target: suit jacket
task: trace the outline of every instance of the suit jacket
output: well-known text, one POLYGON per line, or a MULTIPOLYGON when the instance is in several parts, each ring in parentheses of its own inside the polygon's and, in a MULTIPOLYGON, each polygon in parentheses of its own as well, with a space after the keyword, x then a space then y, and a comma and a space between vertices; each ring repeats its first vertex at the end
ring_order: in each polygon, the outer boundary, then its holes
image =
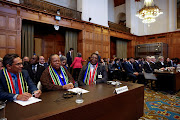
POLYGON ((155 63, 151 62, 150 61, 150 65, 153 71, 154 71, 155 67, 155 63))
MULTIPOLYGON (((96 77, 96 81, 97 85, 99 83, 106 83, 107 79, 108 79, 107 72, 105 66, 103 66, 100 64, 98 64, 97 73, 96 77), (101 71, 102 79, 99 79, 98 76, 98 74, 99 76, 101 71)), ((82 68, 78 78, 78 81, 80 86, 85 85, 83 81, 84 77, 87 67, 87 65, 84 65, 86 66, 82 66, 84 67, 82 68)))
POLYGON ((173 67, 173 62, 171 61, 167 62, 165 62, 165 66, 168 67, 173 67))
POLYGON ((136 72, 134 68, 127 62, 124 63, 124 68, 127 74, 128 73, 132 73, 132 75, 135 71, 136 72))
POLYGON ((70 67, 70 66, 72 63, 72 52, 70 57, 70 50, 66 55, 67 59, 67 63, 69 67, 70 67))
POLYGON ((34 83, 37 85, 37 84, 40 80, 40 78, 42 74, 42 73, 45 69, 45 67, 38 64, 37 66, 37 70, 36 73, 33 73, 32 66, 32 64, 29 65, 24 68, 24 69, 28 71, 29 75, 34 83))
MULTIPOLYGON (((14 98, 15 94, 9 93, 8 87, 5 77, 3 73, 3 70, 1 70, 0 73, 0 100, 4 100, 13 101, 13 96, 14 98)), ((22 70, 22 74, 24 79, 27 83, 29 93, 31 93, 37 90, 37 87, 36 86, 32 81, 27 71, 26 70, 22 70)))
POLYGON ((115 65, 111 63, 109 63, 108 67, 108 71, 109 73, 113 73, 115 69, 115 65))
POLYGON ((82 68, 82 62, 86 60, 81 59, 83 58, 81 57, 75 57, 74 61, 73 62, 70 67, 74 66, 73 67, 73 69, 78 68, 82 68))
POLYGON ((120 63, 117 63, 113 64, 114 68, 117 68, 118 70, 122 70, 122 67, 120 63))
POLYGON ((143 66, 145 72, 148 73, 153 73, 153 69, 151 67, 149 62, 149 65, 146 61, 143 66))
POLYGON ((48 63, 44 63, 44 69, 45 69, 49 66, 48 63))
MULTIPOLYGON (((59 90, 63 90, 62 86, 56 85, 53 84, 50 74, 48 68, 46 68, 42 74, 40 81, 41 81, 42 87, 42 91, 46 91, 59 90)), ((69 80, 69 82, 73 83, 74 80, 71 75, 65 67, 63 65, 63 69, 64 68, 69 80)), ((61 74, 60 70, 56 72, 59 74, 61 74)))
POLYGON ((133 64, 133 66, 136 72, 142 72, 142 67, 140 63, 139 65, 139 63, 135 61, 133 64))
POLYGON ((155 68, 155 69, 159 69, 165 67, 165 63, 163 66, 159 60, 157 63, 156 61, 155 68))

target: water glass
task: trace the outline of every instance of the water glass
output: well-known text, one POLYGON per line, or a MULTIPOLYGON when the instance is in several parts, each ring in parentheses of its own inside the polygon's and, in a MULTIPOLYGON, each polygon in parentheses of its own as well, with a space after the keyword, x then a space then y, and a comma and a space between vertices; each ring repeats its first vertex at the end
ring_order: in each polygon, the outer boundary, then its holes
POLYGON ((0 120, 7 120, 7 118, 5 118, 5 109, 6 103, 2 101, 0 101, 0 120))
POLYGON ((119 88, 120 86, 120 82, 116 81, 116 88, 119 88))
POLYGON ((77 94, 76 103, 78 103, 79 104, 84 102, 84 101, 82 97, 82 90, 77 90, 77 94))

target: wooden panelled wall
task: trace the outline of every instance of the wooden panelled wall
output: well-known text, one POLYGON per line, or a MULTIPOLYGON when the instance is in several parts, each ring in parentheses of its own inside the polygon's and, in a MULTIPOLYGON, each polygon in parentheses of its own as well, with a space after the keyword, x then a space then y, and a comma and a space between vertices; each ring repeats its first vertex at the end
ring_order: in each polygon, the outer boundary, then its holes
POLYGON ((83 45, 82 43, 83 49, 83 51, 82 52, 84 56, 84 58, 88 58, 90 55, 96 51, 98 51, 102 58, 104 57, 108 58, 110 54, 110 40, 109 31, 106 29, 101 28, 99 27, 88 25, 86 25, 84 30, 82 31, 83 45))
POLYGON ((168 45, 168 57, 172 58, 176 57, 180 58, 180 31, 176 31, 176 32, 165 33, 152 35, 137 37, 135 37, 135 39, 131 42, 128 43, 128 57, 134 56, 132 57, 134 57, 135 50, 135 46, 139 44, 152 43, 160 42, 167 43, 168 45))
POLYGON ((2 0, 0 3, 0 31, 1 29, 0 36, 0 57, 2 57, 7 53, 16 53, 20 55, 21 57, 21 24, 23 19, 34 21, 42 23, 45 23, 53 25, 57 25, 68 28, 75 29, 80 31, 78 37, 78 52, 81 52, 82 54, 83 59, 87 59, 90 55, 92 53, 96 51, 98 51, 102 58, 106 57, 107 58, 111 57, 110 56, 110 36, 131 40, 135 38, 129 34, 119 32, 119 31, 110 30, 109 28, 98 25, 83 21, 81 21, 69 18, 64 18, 62 17, 61 21, 57 21, 54 19, 54 15, 37 11, 30 8, 26 8, 10 2, 2 3, 2 0))
POLYGON ((0 57, 3 57, 5 54, 10 53, 16 53, 20 55, 21 53, 21 18, 17 13, 18 9, 13 7, 11 7, 7 5, 2 6, 2 4, 0 4, 0 57), (9 11, 8 13, 6 12, 9 11))

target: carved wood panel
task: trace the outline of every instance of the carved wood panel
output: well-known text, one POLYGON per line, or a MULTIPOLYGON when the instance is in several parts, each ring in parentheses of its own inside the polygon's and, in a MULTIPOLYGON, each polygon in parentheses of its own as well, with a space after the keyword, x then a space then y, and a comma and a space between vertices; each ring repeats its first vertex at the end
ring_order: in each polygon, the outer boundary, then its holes
POLYGON ((61 34, 57 32, 53 32, 55 33, 51 33, 46 35, 36 34, 35 37, 38 38, 42 39, 42 47, 40 48, 42 48, 41 52, 42 50, 41 56, 42 54, 45 58, 45 60, 49 60, 48 59, 51 54, 58 54, 59 51, 61 51, 64 56, 65 54, 64 55, 65 45, 65 38, 64 34, 61 34))
POLYGON ((0 5, 0 36, 0 57, 4 57, 5 54, 10 53, 18 53, 16 54, 21 55, 21 46, 18 46, 21 45, 21 40, 20 42, 21 36, 21 32, 18 31, 21 31, 21 19, 18 19, 20 21, 17 21, 18 15, 17 17, 16 12, 16 11, 14 7, 8 8, 10 7, 4 8, 0 5), (17 45, 18 43, 19 45, 17 45))
POLYGON ((152 43, 160 42, 167 43, 168 45, 168 57, 172 58, 176 57, 180 58, 179 55, 180 57, 180 33, 178 30, 177 32, 165 33, 147 36, 137 37, 132 41, 128 43, 128 56, 129 58, 131 54, 134 58, 134 54, 135 46, 139 44, 152 43))

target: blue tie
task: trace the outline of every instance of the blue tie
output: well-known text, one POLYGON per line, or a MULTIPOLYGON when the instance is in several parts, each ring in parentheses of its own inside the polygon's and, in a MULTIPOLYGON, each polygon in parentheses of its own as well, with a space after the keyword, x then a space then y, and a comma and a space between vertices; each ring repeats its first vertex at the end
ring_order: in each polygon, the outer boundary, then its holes
POLYGON ((19 91, 17 78, 16 74, 12 74, 12 77, 15 87, 16 94, 19 94, 19 91))

